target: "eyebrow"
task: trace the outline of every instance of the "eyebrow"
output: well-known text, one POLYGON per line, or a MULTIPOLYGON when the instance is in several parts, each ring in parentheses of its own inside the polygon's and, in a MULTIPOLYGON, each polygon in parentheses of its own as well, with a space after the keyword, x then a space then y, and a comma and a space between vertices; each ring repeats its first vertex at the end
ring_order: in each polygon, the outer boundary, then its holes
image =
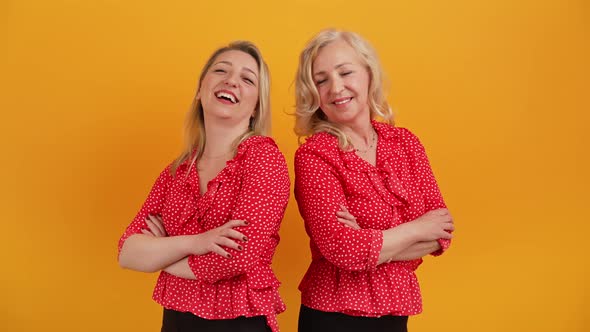
MULTIPOLYGON (((346 65, 353 65, 353 63, 349 62, 342 62, 344 63, 337 64, 334 68, 334 69, 338 69, 339 68, 346 65)), ((313 76, 321 75, 322 74, 326 74, 326 72, 325 71, 321 71, 313 74, 313 76)))
MULTIPOLYGON (((224 64, 232 66, 233 65, 232 63, 228 61, 223 60, 213 64, 215 65, 220 64, 224 64)), ((251 69, 247 67, 244 67, 244 69, 250 72, 258 79, 258 76, 256 72, 251 69)))

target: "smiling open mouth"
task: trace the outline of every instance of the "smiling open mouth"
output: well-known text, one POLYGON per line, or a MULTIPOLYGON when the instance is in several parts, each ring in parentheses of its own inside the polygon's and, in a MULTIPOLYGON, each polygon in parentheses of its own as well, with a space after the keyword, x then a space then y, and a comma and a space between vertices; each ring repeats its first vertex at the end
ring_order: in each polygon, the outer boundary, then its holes
POLYGON ((232 93, 224 91, 220 91, 215 93, 216 98, 225 100, 229 101, 234 104, 235 104, 240 101, 238 99, 233 93, 232 93))
POLYGON ((348 97, 350 98, 344 98, 336 100, 333 103, 336 105, 340 105, 350 102, 352 99, 352 97, 348 97))

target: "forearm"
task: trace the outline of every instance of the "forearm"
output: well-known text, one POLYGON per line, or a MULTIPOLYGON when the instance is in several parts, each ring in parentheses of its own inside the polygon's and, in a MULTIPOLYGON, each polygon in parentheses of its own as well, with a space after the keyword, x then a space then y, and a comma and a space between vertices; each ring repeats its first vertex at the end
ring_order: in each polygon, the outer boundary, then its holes
POLYGON ((170 265, 164 269, 164 271, 177 277, 178 277, 186 279, 196 279, 196 278, 190 267, 188 263, 188 257, 186 257, 170 265))
POLYGON ((414 245, 419 243, 415 235, 409 231, 407 223, 402 225, 383 231, 383 245, 379 255, 379 258, 377 264, 385 263, 393 259, 403 253, 414 245))
POLYGON ((189 235, 185 236, 157 237, 149 236, 142 234, 136 234, 129 237, 125 242, 121 250, 119 257, 119 263, 121 267, 142 272, 154 272, 159 271, 172 264, 191 254, 192 244, 194 236, 189 235))
POLYGON ((438 241, 427 241, 423 242, 418 242, 411 245, 396 255, 392 256, 392 261, 404 261, 418 259, 430 254, 440 249, 441 247, 438 241))

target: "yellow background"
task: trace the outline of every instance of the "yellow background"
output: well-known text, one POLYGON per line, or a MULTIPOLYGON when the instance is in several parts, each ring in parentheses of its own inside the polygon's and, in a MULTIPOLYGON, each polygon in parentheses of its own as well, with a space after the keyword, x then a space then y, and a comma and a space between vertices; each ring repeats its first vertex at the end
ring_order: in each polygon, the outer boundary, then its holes
MULTIPOLYGON (((193 95, 200 68, 214 49, 234 39, 248 39, 259 45, 271 68, 274 135, 291 168, 297 141, 292 131, 294 95, 293 81, 298 54, 307 40, 320 29, 333 26, 358 31, 377 48, 389 79, 389 98, 396 111, 398 125, 413 129, 426 146, 442 190, 457 223, 456 239, 450 251, 440 258, 428 258, 419 271, 424 298, 424 313, 410 320, 410 331, 590 331, 589 214, 589 143, 590 5, 587 1, 448 0, 384 1, 295 0, 291 1, 55 1, 0 0, 0 138, 2 153, 0 252, 0 331, 159 331, 162 311, 150 298, 156 276, 121 270, 116 263, 117 239, 138 210, 160 170, 180 152, 182 122, 193 95)), ((298 283, 309 263, 308 242, 293 199, 284 220, 274 265, 288 309, 279 317, 283 332, 295 331, 299 302, 298 283)))

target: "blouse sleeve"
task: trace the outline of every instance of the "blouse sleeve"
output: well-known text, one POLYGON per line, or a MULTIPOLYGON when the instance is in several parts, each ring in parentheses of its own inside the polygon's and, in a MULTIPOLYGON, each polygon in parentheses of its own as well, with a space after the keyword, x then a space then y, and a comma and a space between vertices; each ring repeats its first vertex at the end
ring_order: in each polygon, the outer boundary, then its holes
MULTIPOLYGON (((423 195, 425 204, 425 212, 441 208, 446 208, 446 206, 435 178, 424 147, 417 136, 406 129, 405 130, 410 139, 410 152, 413 156, 414 164, 416 172, 420 179, 420 189, 423 195)), ((439 239, 438 241, 441 247, 438 251, 432 253, 432 255, 437 256, 441 254, 449 248, 451 240, 447 239, 439 239)))
POLYGON ((210 283, 247 273, 255 266, 260 264, 267 251, 274 251, 279 240, 278 231, 288 202, 290 191, 290 182, 287 167, 283 156, 274 143, 255 145, 251 147, 244 161, 243 180, 242 187, 238 195, 236 207, 230 218, 247 221, 250 225, 237 229, 247 237, 248 241, 243 244, 243 251, 232 251, 232 258, 228 259, 219 255, 211 253, 199 256, 195 255, 189 256, 189 265, 198 280, 203 280, 210 283))
POLYGON ((171 177, 170 170, 170 166, 167 166, 161 173, 155 182, 149 194, 142 207, 124 233, 120 239, 118 245, 118 252, 120 253, 125 241, 132 235, 141 233, 141 229, 147 229, 148 227, 145 220, 149 214, 160 214, 162 210, 171 177))
POLYGON ((361 271, 372 270, 376 268, 383 241, 383 235, 380 230, 368 229, 355 230, 338 222, 336 213, 346 202, 343 186, 333 168, 324 157, 309 148, 300 148, 295 157, 295 196, 298 203, 299 210, 304 220, 306 229, 312 241, 318 248, 321 254, 329 261, 340 269, 354 271, 361 271))

